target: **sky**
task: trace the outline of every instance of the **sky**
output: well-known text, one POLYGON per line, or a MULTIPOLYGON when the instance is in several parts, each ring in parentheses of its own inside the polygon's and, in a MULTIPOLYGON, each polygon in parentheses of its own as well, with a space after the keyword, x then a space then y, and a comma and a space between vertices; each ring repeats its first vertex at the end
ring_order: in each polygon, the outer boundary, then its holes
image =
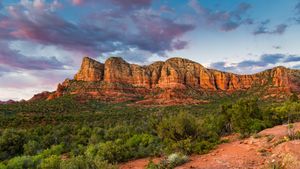
POLYGON ((171 57, 183 57, 198 62, 206 67, 241 74, 251 74, 280 65, 295 69, 300 69, 300 0, 149 0, 0 0, 0 100, 7 100, 11 99, 18 100, 31 98, 34 94, 44 91, 52 91, 56 89, 57 84, 67 78, 72 78, 79 68, 83 57, 88 56, 102 62, 110 56, 120 56, 130 63, 147 64, 160 60, 165 60, 171 57))

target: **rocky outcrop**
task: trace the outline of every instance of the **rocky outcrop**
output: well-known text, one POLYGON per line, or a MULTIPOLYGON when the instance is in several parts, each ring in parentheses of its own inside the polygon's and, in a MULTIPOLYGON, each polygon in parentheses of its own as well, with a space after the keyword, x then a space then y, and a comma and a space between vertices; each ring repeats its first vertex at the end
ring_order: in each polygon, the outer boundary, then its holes
MULTIPOLYGON (((278 67, 255 74, 249 75, 240 75, 206 68, 200 64, 187 59, 179 58, 171 58, 163 62, 156 62, 146 66, 142 66, 134 64, 130 64, 119 57, 111 57, 103 64, 85 56, 80 69, 73 80, 67 80, 63 83, 59 85, 57 91, 49 95, 46 99, 51 99, 59 97, 66 94, 80 95, 82 97, 88 96, 102 100, 121 100, 153 99, 168 100, 176 99, 187 100, 192 98, 199 100, 204 96, 208 96, 212 94, 229 94, 238 91, 250 91, 258 95, 262 95, 266 98, 276 96, 280 94, 287 96, 292 93, 300 93, 300 71, 288 69, 284 67, 278 67)), ((41 94, 39 97, 43 98, 47 94, 41 94)))
POLYGON ((75 80, 88 81, 98 81, 103 80, 104 74, 104 66, 103 64, 96 61, 88 57, 84 57, 82 63, 81 67, 79 71, 74 77, 75 80))
POLYGON ((24 102, 24 100, 18 101, 13 100, 9 100, 7 101, 0 101, 0 105, 3 104, 14 104, 20 102, 18 103, 24 102))
POLYGON ((28 101, 44 100, 48 99, 48 98, 51 94, 51 92, 45 91, 44 92, 36 94, 28 101))

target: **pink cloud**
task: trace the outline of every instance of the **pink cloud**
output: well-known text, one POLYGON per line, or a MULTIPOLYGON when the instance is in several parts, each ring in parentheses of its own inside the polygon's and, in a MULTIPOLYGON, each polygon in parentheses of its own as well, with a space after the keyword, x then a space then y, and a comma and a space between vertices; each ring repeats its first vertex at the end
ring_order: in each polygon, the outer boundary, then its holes
POLYGON ((33 7, 37 9, 41 10, 45 8, 45 4, 44 0, 34 0, 33 3, 33 7))
POLYGON ((72 3, 75 5, 79 5, 83 3, 83 0, 72 0, 72 3))

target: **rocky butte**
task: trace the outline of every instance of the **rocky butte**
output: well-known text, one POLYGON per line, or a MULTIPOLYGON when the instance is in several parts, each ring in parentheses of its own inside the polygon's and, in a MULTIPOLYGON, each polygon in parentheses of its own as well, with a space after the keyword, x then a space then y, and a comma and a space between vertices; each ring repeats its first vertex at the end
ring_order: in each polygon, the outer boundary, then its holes
POLYGON ((105 63, 101 63, 88 57, 84 57, 82 63, 81 68, 71 81, 69 78, 59 85, 56 91, 52 92, 45 92, 36 95, 30 100, 53 99, 65 95, 72 95, 81 100, 95 99, 110 102, 122 102, 129 101, 140 104, 195 104, 208 102, 215 98, 223 97, 233 94, 258 96, 263 99, 284 99, 293 93, 300 94, 300 70, 289 69, 281 66, 258 73, 249 75, 239 75, 206 68, 200 64, 190 60, 181 58, 171 58, 163 62, 159 61, 146 66, 142 66, 134 64, 130 64, 120 57, 112 57, 106 60, 105 63))

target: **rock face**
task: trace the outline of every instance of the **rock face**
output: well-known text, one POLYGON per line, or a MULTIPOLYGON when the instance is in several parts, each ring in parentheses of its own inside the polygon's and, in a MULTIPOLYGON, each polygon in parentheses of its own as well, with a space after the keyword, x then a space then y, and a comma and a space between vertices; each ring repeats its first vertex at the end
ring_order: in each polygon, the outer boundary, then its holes
POLYGON ((23 102, 23 100, 19 101, 9 100, 7 101, 0 101, 0 105, 3 104, 12 104, 20 102, 23 102))
POLYGON ((36 94, 28 101, 44 100, 48 98, 51 94, 51 92, 45 91, 44 92, 36 94))
POLYGON ((99 81, 103 80, 104 74, 104 64, 98 62, 90 58, 86 57, 84 57, 82 63, 81 67, 78 73, 74 76, 74 80, 89 81, 99 81))
POLYGON ((74 80, 68 80, 58 86, 58 90, 48 96, 49 100, 67 94, 74 94, 83 97, 94 98, 107 101, 113 100, 118 101, 134 100, 136 101, 142 98, 154 100, 160 100, 159 102, 165 102, 161 100, 167 100, 177 99, 177 103, 180 100, 189 100, 194 103, 195 100, 202 102, 201 97, 213 94, 229 94, 238 91, 250 91, 266 98, 279 96, 283 98, 293 93, 300 94, 300 71, 296 70, 288 69, 284 67, 278 67, 255 74, 249 75, 240 75, 206 68, 200 64, 187 59, 179 58, 171 58, 163 62, 158 62, 145 66, 141 66, 134 64, 130 64, 119 57, 112 57, 106 60, 104 64, 98 62, 88 57, 84 57, 79 72, 75 75, 74 80))

